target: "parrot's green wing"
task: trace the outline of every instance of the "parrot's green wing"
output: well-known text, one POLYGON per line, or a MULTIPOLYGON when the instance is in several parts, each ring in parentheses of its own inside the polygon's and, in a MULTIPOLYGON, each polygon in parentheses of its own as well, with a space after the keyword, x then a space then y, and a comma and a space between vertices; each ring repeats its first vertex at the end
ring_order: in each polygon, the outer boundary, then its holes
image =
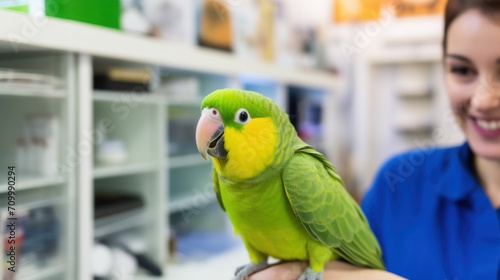
POLYGON ((292 209, 312 238, 319 241, 326 246, 332 249, 348 262, 357 265, 380 269, 384 269, 379 245, 371 231, 364 215, 358 205, 345 189, 341 179, 334 168, 324 156, 308 145, 296 151, 283 173, 283 184, 292 209))
POLYGON ((224 206, 222 200, 220 192, 219 180, 218 175, 215 169, 216 168, 212 168, 212 173, 214 190, 219 204, 221 208, 225 211, 226 211, 224 206))

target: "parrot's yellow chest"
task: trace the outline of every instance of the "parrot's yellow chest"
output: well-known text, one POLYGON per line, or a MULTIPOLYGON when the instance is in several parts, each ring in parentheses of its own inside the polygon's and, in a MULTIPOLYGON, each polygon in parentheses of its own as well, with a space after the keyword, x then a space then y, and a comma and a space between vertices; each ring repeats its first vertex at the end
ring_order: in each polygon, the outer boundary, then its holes
POLYGON ((228 215, 234 227, 234 229, 242 238, 244 242, 248 244, 254 249, 266 255, 283 260, 308 260, 307 245, 312 239, 302 225, 293 212, 290 206, 284 190, 281 184, 281 178, 279 177, 261 186, 256 187, 255 191, 249 189, 255 186, 237 186, 247 190, 239 192, 229 191, 228 186, 223 183, 221 185, 221 195, 228 215))

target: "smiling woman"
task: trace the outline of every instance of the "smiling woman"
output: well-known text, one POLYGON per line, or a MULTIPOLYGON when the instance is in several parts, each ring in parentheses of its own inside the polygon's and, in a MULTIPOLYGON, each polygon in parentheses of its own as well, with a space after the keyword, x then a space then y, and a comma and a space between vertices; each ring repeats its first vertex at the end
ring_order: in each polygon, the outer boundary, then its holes
POLYGON ((484 11, 480 9, 470 9, 459 16, 449 26, 445 48, 446 82, 451 103, 457 117, 457 120, 465 134, 471 148, 475 155, 474 160, 474 166, 481 182, 491 202, 496 208, 500 208, 500 146, 500 49, 495 46, 500 46, 500 4, 494 9, 494 1, 487 1, 484 11))
POLYGON ((451 24, 447 35, 448 41, 446 51, 446 81, 451 103, 458 117, 458 121, 466 135, 472 148, 480 158, 500 158, 500 48, 496 47, 500 45, 500 18, 495 19, 493 15, 487 16, 477 9, 471 9, 460 16, 451 24))
MULTIPOLYGON (((443 43, 445 74, 448 96, 457 120, 467 139, 463 146, 431 149, 425 152, 424 164, 415 167, 411 175, 395 182, 387 179, 387 174, 400 174, 404 163, 422 152, 417 150, 395 156, 382 166, 371 188, 364 198, 362 206, 371 227, 381 246, 387 271, 411 279, 500 279, 500 47, 500 0, 451 0, 447 3, 445 21, 445 35, 443 43)), ((324 279, 389 279, 394 276, 386 272, 353 267, 339 262, 331 262, 325 268, 324 279)), ((274 266, 253 276, 251 280, 276 279, 297 279, 306 264, 294 262, 274 266)))
POLYGON ((500 279, 500 223, 496 208, 500 208, 500 62, 500 1, 484 0, 450 0, 446 6, 445 35, 443 43, 446 89, 457 121, 468 140, 462 146, 429 150, 424 164, 417 168, 413 174, 405 180, 390 185, 383 174, 398 174, 401 161, 409 158, 416 153, 412 151, 393 158, 384 165, 363 203, 363 207, 372 227, 382 246, 388 270, 411 279, 500 279))

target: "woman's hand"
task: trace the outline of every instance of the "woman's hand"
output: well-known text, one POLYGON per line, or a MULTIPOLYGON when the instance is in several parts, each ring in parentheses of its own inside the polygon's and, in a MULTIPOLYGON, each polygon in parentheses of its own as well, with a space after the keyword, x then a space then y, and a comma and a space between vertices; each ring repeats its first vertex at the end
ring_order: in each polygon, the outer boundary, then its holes
MULTIPOLYGON (((405 279, 393 274, 385 271, 365 268, 357 267, 341 261, 334 261, 326 264, 324 271, 323 279, 326 280, 332 279, 336 280, 353 279, 371 279, 398 280, 405 279)), ((249 280, 297 280, 308 265, 304 262, 284 262, 272 266, 251 276, 249 280)))

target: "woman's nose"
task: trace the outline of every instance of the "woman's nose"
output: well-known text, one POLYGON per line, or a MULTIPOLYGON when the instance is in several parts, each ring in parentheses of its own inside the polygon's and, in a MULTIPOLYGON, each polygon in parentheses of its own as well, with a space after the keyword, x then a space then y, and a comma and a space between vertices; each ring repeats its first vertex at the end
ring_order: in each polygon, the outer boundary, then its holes
POLYGON ((499 85, 494 83, 490 81, 481 80, 478 85, 471 100, 471 107, 476 110, 481 112, 488 111, 494 109, 500 109, 500 89, 499 85))

